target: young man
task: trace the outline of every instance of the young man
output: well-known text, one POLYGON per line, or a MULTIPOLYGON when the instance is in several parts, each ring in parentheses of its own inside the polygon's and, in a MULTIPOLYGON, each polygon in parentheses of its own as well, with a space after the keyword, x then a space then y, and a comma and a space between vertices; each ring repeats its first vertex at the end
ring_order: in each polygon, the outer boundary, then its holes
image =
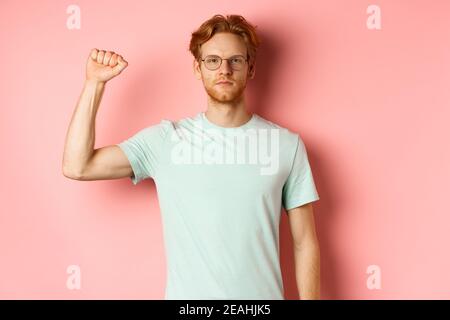
POLYGON ((165 299, 284 299, 279 257, 279 230, 280 214, 282 205, 288 214, 291 232, 293 236, 296 278, 301 299, 320 299, 320 253, 314 225, 312 202, 319 199, 308 160, 306 149, 300 136, 257 115, 248 113, 244 93, 248 79, 254 79, 256 50, 260 42, 253 27, 241 16, 231 15, 227 16, 215 15, 191 35, 190 50, 195 57, 193 67, 197 79, 201 79, 207 94, 207 111, 177 121, 163 120, 142 130, 123 142, 94 150, 95 118, 106 82, 121 73, 129 64, 115 52, 92 50, 88 59, 85 85, 68 130, 63 161, 63 173, 68 178, 85 181, 129 177, 134 185, 145 178, 153 178, 156 184, 162 216, 168 268, 165 299))

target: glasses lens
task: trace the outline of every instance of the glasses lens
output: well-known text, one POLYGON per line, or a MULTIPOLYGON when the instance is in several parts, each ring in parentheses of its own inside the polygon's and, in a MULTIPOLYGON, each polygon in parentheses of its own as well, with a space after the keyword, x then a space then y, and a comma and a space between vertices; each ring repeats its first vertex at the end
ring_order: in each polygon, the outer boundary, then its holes
POLYGON ((230 60, 231 65, 234 70, 241 70, 245 62, 245 59, 241 56, 234 56, 236 57, 232 57, 230 60))
POLYGON ((204 61, 207 68, 211 70, 213 70, 219 67, 220 63, 220 57, 214 56, 207 56, 204 61))

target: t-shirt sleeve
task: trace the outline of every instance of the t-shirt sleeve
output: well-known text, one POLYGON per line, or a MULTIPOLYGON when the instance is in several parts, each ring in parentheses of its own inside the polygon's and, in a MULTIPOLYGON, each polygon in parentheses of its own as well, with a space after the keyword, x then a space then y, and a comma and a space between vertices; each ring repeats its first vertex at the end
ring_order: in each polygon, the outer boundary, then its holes
POLYGON ((290 173, 283 187, 282 194, 282 199, 283 205, 286 211, 297 207, 320 199, 315 185, 306 150, 304 143, 298 134, 297 145, 290 173))
POLYGON ((117 144, 125 154, 129 161, 133 171, 133 175, 130 177, 133 184, 135 185, 141 181, 148 178, 152 178, 156 175, 161 159, 161 155, 167 134, 168 126, 171 123, 167 120, 162 120, 159 124, 153 125, 145 128, 139 131, 131 137, 118 144, 117 144))

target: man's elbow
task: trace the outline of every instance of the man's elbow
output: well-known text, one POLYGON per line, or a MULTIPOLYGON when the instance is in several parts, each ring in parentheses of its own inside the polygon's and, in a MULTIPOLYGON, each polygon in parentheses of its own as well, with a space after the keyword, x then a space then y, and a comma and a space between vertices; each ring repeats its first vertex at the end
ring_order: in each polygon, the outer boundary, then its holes
POLYGON ((68 168, 64 167, 63 166, 62 171, 63 175, 67 178, 74 180, 82 180, 82 174, 78 171, 72 170, 68 168))

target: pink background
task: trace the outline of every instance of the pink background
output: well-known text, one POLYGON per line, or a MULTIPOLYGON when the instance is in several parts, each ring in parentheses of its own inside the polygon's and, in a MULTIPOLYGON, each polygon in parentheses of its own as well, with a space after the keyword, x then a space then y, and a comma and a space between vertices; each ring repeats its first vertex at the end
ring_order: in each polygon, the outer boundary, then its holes
MULTIPOLYGON (((450 1, 275 1, 166 1, 75 1, 81 9, 81 30, 69 30, 66 26, 68 1, 2 1, 0 5, 1 69, 0 98, 1 187, 0 240, 0 299, 163 299, 165 284, 165 261, 160 213, 154 183, 149 179, 134 187, 129 179, 85 182, 69 180, 62 175, 61 166, 65 135, 83 84, 86 60, 91 48, 112 50, 123 55, 130 65, 122 74, 108 83, 97 117, 96 148, 120 142, 147 126, 166 118, 174 120, 206 110, 206 96, 201 81, 195 79, 188 47, 191 32, 214 14, 241 14, 258 27, 263 43, 258 54, 256 77, 248 86, 247 101, 253 112, 301 134, 307 148, 320 198, 314 205, 321 251, 322 299, 417 299, 450 298, 449 215, 450 150, 448 120, 450 116, 450 1), (373 3, 381 7, 381 30, 368 30, 366 8, 373 3), (81 290, 71 290, 66 287, 67 269, 71 264, 81 267, 81 290), (381 289, 370 290, 366 284, 369 265, 378 265, 381 271, 381 289)), ((281 262, 287 299, 297 298, 292 247, 287 218, 283 213, 281 229, 281 262)))

